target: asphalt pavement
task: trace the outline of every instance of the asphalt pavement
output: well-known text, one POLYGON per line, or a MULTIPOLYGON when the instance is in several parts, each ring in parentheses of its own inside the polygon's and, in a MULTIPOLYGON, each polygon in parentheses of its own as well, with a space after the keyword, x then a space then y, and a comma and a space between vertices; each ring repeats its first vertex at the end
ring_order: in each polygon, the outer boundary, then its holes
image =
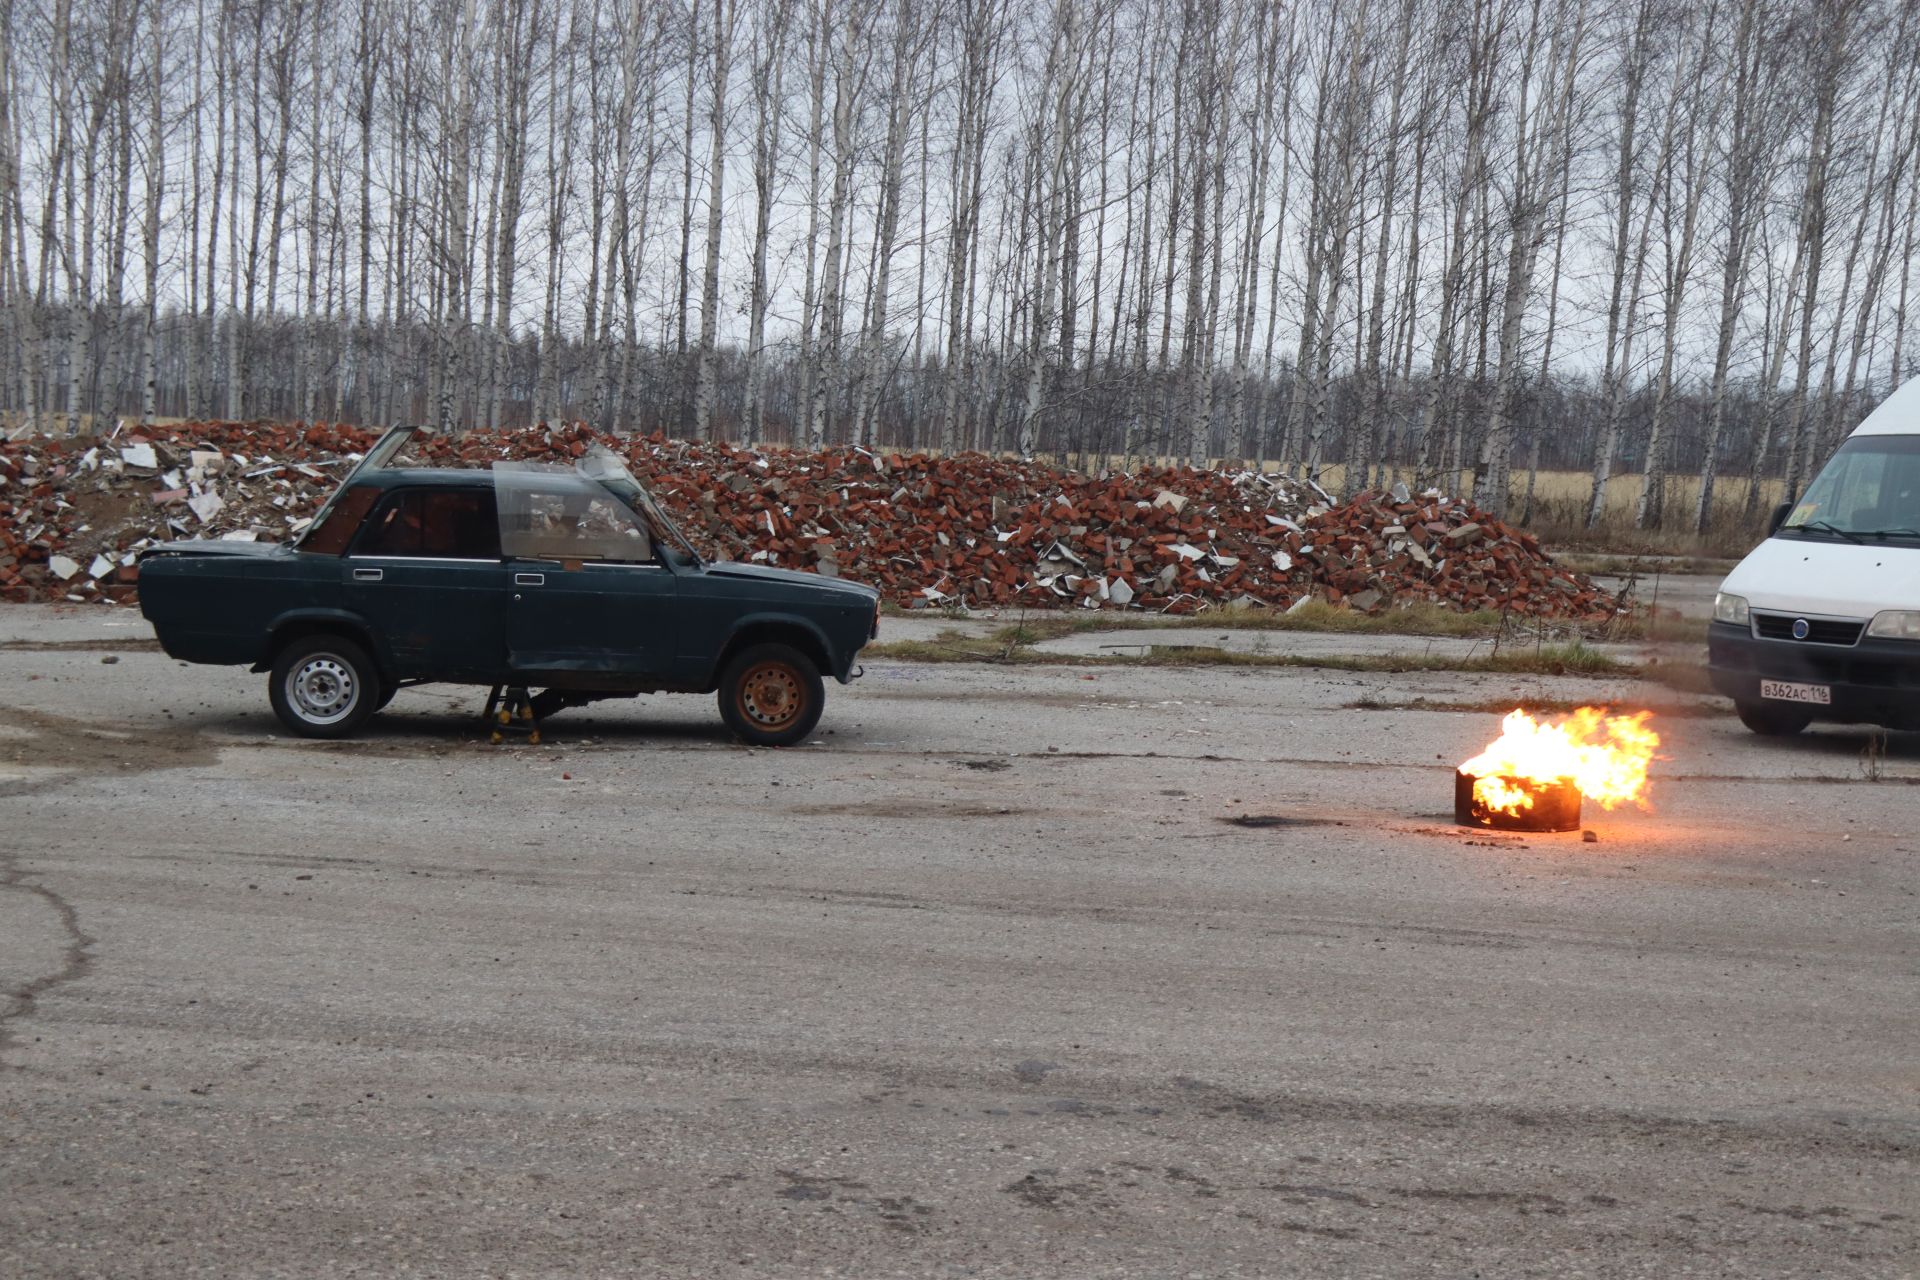
POLYGON ((354 743, 291 740, 267 711, 263 676, 169 661, 130 612, 9 607, 0 622, 0 1277, 101 1276, 1908 1277, 1920 1256, 1920 829, 1920 737, 1822 729, 1788 743, 1751 738, 1721 705, 1635 681, 1276 669, 871 664, 853 688, 834 687, 814 746, 758 752, 728 742, 709 698, 655 696, 566 713, 541 745, 487 746, 475 690, 408 690, 354 743), (1479 834, 1451 824, 1451 767, 1497 734, 1500 709, 1519 696, 1648 701, 1666 738, 1649 809, 1588 813, 1594 838, 1479 834))

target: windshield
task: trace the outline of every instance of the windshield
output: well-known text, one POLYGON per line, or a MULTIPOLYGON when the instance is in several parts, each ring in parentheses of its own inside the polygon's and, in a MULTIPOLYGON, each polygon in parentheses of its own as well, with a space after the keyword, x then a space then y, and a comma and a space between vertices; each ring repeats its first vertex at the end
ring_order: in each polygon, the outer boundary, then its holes
POLYGON ((1920 544, 1920 436, 1876 435, 1848 439, 1820 472, 1779 530, 1782 535, 1812 539, 1871 540, 1920 544))
POLYGON ((596 444, 574 465, 579 474, 601 485, 641 511, 654 527, 656 534, 670 539, 681 547, 697 565, 703 562, 698 552, 648 490, 631 473, 617 455, 603 445, 596 444))

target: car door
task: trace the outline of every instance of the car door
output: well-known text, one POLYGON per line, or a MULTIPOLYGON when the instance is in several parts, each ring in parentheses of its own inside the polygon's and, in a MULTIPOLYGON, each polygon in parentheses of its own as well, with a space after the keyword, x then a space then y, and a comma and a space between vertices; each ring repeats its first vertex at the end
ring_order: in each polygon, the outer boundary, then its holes
POLYGON ((664 678, 670 670, 674 648, 675 574, 657 557, 646 523, 611 492, 567 469, 504 464, 494 467, 503 548, 512 579, 506 629, 509 662, 515 673, 532 678, 566 675, 572 685, 590 684, 591 677, 664 678))
POLYGON ((399 678, 493 681, 505 673, 508 570, 500 554, 494 498, 490 487, 403 487, 389 492, 363 524, 343 562, 349 606, 367 620, 385 642, 399 678))

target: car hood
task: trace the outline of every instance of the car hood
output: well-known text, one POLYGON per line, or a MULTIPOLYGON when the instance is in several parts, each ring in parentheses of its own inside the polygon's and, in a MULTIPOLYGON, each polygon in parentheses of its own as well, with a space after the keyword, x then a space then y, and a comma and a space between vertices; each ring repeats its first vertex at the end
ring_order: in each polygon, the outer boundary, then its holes
POLYGON ((1920 608, 1920 548, 1895 545, 1858 545, 1842 541, 1773 537, 1756 547, 1725 580, 1720 590, 1746 598, 1752 608, 1771 611, 1869 618, 1881 610, 1920 608))
POLYGON ((240 558, 262 558, 286 553, 289 549, 286 544, 274 542, 211 540, 196 539, 164 543, 149 548, 142 553, 143 558, 174 555, 213 556, 240 558))
POLYGON ((877 600, 879 595, 876 589, 865 585, 816 573, 780 569, 762 565, 730 562, 710 562, 705 569, 709 575, 781 583, 801 588, 850 593, 872 600, 877 600))

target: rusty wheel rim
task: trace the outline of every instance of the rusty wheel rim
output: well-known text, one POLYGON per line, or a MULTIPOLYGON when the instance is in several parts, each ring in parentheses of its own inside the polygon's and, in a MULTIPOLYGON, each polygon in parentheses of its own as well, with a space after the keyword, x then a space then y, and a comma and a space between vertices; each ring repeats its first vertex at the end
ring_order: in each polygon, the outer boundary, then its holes
POLYGON ((787 663, 763 662, 749 669, 742 677, 736 695, 736 707, 743 718, 762 730, 777 731, 788 727, 800 719, 805 701, 805 693, 799 673, 787 663))

